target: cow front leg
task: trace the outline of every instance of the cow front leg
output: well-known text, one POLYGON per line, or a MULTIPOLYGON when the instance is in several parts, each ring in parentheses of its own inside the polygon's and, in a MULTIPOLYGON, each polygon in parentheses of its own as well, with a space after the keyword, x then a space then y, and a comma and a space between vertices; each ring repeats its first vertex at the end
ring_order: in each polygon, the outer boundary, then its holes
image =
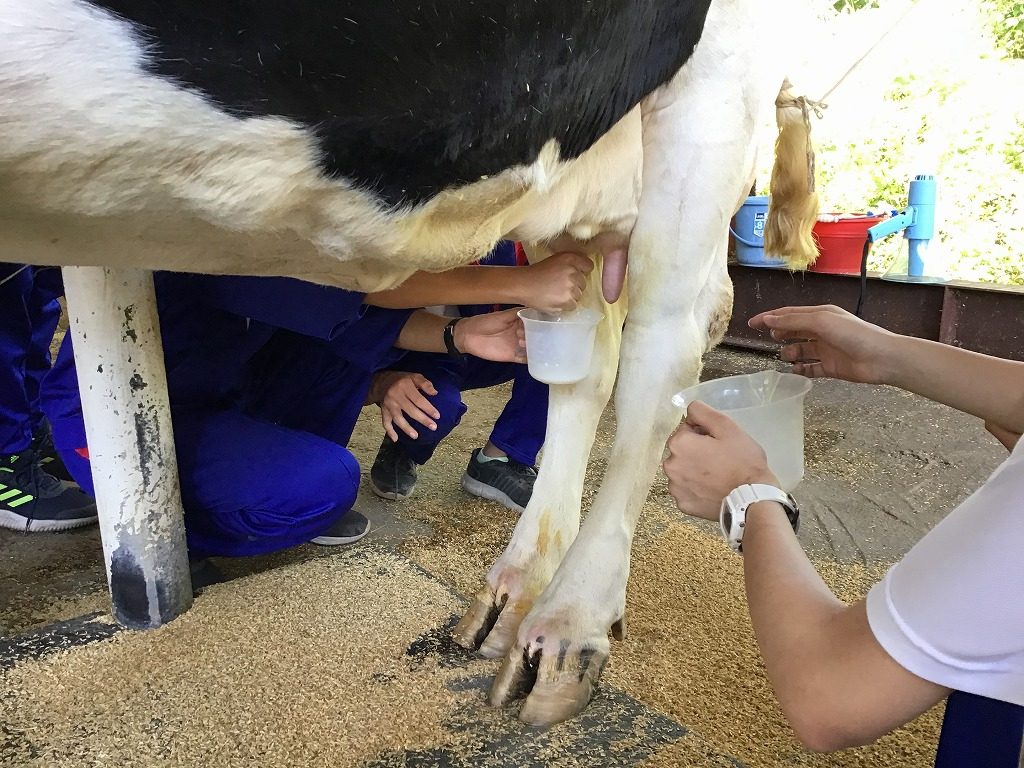
POLYGON ((508 546, 488 572, 486 582, 453 632, 454 640, 465 648, 479 649, 482 655, 493 658, 501 657, 514 641, 520 623, 549 582, 579 530, 581 496, 587 463, 600 417, 612 391, 626 302, 609 305, 601 298, 601 279, 591 279, 581 305, 603 312, 603 319, 598 326, 590 373, 583 381, 569 385, 550 386, 547 437, 533 494, 514 531, 508 546))

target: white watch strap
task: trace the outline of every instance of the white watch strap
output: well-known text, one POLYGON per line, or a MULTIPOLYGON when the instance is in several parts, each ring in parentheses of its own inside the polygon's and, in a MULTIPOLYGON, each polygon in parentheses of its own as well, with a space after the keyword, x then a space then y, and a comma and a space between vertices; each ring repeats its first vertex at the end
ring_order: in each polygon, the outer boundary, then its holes
MULTIPOLYGON (((720 517, 720 527, 723 535, 733 550, 742 552, 742 541, 747 509, 753 504, 762 501, 775 501, 784 507, 788 513, 796 513, 796 508, 791 496, 784 491, 774 486, 766 484, 747 484, 735 488, 723 501, 720 517)), ((798 528, 798 523, 794 523, 794 530, 798 528)))
POLYGON ((766 484, 750 484, 737 487, 730 495, 736 494, 738 500, 745 511, 748 506, 759 501, 775 501, 787 507, 790 507, 790 497, 786 492, 774 486, 766 484))

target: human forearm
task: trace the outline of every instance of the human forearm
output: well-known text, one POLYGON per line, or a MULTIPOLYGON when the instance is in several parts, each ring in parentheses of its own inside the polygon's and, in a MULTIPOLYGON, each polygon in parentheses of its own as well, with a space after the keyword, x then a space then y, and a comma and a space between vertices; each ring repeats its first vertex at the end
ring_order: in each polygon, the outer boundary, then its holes
POLYGON ((409 316, 395 343, 397 348, 409 351, 430 352, 446 352, 443 336, 444 329, 451 318, 433 314, 425 311, 418 311, 409 316))
POLYGON ((438 305, 489 304, 520 304, 519 277, 512 274, 511 268, 494 266, 458 267, 441 273, 417 272, 395 289, 366 295, 365 302, 371 305, 389 308, 405 308, 438 305))
POLYGON ((815 671, 820 657, 822 640, 831 622, 845 607, 829 590, 804 554, 780 505, 770 502, 761 502, 748 509, 743 545, 745 582, 750 615, 768 675, 783 710, 799 738, 814 749, 824 747, 815 716, 816 705, 823 692, 818 690, 819 676, 815 671))
MULTIPOLYGON (((831 750, 868 742, 921 713, 949 692, 910 673, 894 661, 877 641, 869 625, 864 602, 847 607, 831 593, 801 549, 783 507, 774 501, 754 502, 746 511, 742 540, 745 580, 750 614, 769 677, 785 713, 801 741, 815 750, 831 750)), ((670 492, 682 511, 709 520, 718 520, 723 498, 740 485, 753 483, 777 485, 762 448, 725 415, 696 400, 688 406, 686 419, 668 442, 668 456, 663 464, 670 492)))
POLYGON ((749 320, 750 327, 769 331, 773 339, 786 342, 780 353, 782 359, 793 363, 793 372, 814 378, 826 376, 857 382, 894 385, 974 415, 1016 433, 1024 432, 1024 363, 990 357, 941 343, 896 334, 866 322, 835 306, 791 306, 760 313, 749 320))
POLYGON ((896 336, 887 355, 883 381, 978 417, 1015 432, 1024 431, 1024 363, 987 356, 942 343, 909 337, 896 336))
POLYGON ((868 743, 921 713, 948 694, 947 690, 912 675, 893 661, 875 639, 868 623, 864 603, 848 606, 833 595, 805 555, 780 506, 772 502, 762 502, 749 508, 743 542, 745 580, 750 614, 768 675, 784 712, 800 740, 813 750, 828 751, 868 743))
POLYGON ((576 310, 594 263, 589 259, 577 253, 558 253, 536 264, 516 267, 480 266, 458 268, 441 273, 417 272, 400 286, 392 290, 369 295, 366 300, 369 304, 391 308, 403 308, 436 305, 494 304, 523 305, 547 312, 563 312, 576 310))

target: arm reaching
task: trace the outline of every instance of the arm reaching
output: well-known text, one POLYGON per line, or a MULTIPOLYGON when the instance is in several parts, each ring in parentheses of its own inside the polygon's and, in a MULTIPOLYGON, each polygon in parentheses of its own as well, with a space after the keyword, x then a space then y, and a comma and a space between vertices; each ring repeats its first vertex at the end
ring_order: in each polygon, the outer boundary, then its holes
MULTIPOLYGON (((848 606, 834 596, 804 553, 781 504, 763 500, 748 507, 743 542, 744 573, 750 615, 768 675, 781 706, 799 739, 812 750, 827 751, 868 743, 924 711, 948 695, 948 689, 918 677, 896 663, 875 638, 869 625, 864 601, 848 606)), ((686 420, 668 442, 668 456, 663 465, 672 494, 682 512, 716 521, 722 498, 740 484, 755 482, 776 485, 759 445, 725 415, 698 401, 688 405, 686 420)))
POLYGON ((548 312, 575 311, 585 287, 588 275, 595 268, 592 260, 579 254, 566 252, 555 254, 539 263, 521 267, 484 266, 466 266, 438 273, 418 272, 397 288, 367 295, 365 303, 388 308, 405 308, 435 305, 494 304, 522 305, 548 312))
POLYGON ((936 342, 898 335, 866 322, 835 306, 787 307, 759 314, 748 322, 752 328, 769 331, 773 339, 787 342, 781 353, 782 359, 792 363, 794 372, 810 377, 830 376, 850 381, 893 385, 979 417, 1012 433, 1024 432, 1024 363, 992 357, 936 342))

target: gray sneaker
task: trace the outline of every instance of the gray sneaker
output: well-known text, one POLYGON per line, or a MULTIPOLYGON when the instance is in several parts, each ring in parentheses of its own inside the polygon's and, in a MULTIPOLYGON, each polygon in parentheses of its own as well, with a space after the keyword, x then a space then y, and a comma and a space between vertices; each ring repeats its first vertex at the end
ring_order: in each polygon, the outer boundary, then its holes
POLYGON ((98 519, 95 502, 76 485, 63 482, 45 471, 40 463, 40 457, 31 448, 14 455, 0 456, 0 527, 27 532, 52 532, 74 529, 95 523, 98 519))
POLYGON ((370 485, 373 492, 379 497, 397 500, 408 498, 414 490, 417 480, 417 465, 408 457, 400 443, 394 442, 386 436, 382 442, 370 472, 370 485))
POLYGON ((356 510, 351 509, 322 534, 312 539, 312 543, 324 546, 337 546, 355 543, 369 533, 371 526, 370 520, 356 510))
POLYGON ((461 480, 461 485, 468 493, 486 499, 500 502, 510 509, 522 513, 531 498, 537 475, 535 468, 521 463, 508 456, 505 461, 497 460, 481 462, 477 459, 482 449, 477 449, 472 452, 467 469, 461 480))

